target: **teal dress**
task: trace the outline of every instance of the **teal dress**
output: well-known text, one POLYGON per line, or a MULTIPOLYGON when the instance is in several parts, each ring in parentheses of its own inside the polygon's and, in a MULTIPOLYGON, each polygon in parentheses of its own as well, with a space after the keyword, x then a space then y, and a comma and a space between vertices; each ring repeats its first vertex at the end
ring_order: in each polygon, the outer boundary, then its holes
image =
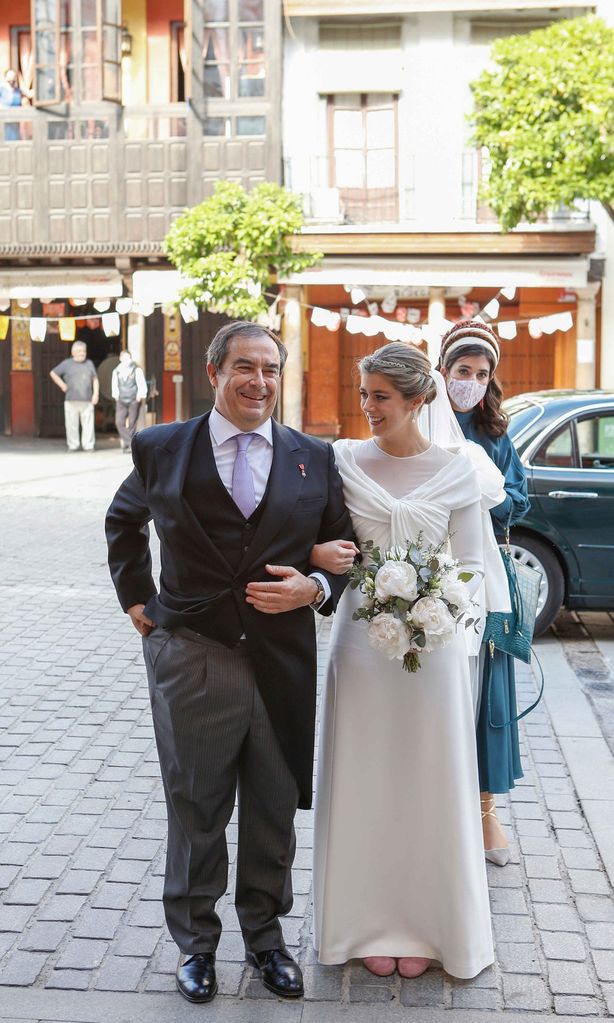
MULTIPOLYGON (((522 777, 517 722, 513 721, 517 713, 515 682, 514 658, 496 649, 492 662, 487 651, 484 660, 484 673, 481 704, 478 711, 477 730, 477 745, 480 792, 504 793, 514 788, 515 781, 522 777), (492 727, 491 723, 511 722, 504 727, 492 727)), ((482 446, 505 477, 505 500, 490 510, 495 534, 502 538, 511 515, 512 525, 521 519, 529 509, 526 478, 522 464, 508 434, 495 438, 477 427, 472 411, 454 413, 466 438, 482 446)))

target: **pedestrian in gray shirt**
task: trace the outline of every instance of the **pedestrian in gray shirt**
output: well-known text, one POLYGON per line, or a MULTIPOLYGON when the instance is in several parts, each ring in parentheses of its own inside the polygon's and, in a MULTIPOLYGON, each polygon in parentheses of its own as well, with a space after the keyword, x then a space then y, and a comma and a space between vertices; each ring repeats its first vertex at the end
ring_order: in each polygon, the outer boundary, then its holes
POLYGON ((95 444, 94 408, 99 398, 99 383, 93 362, 87 358, 87 345, 81 341, 75 341, 71 348, 71 357, 64 360, 51 370, 50 376, 53 381, 65 394, 64 405, 66 437, 69 452, 78 451, 81 445, 84 451, 93 451, 95 444))

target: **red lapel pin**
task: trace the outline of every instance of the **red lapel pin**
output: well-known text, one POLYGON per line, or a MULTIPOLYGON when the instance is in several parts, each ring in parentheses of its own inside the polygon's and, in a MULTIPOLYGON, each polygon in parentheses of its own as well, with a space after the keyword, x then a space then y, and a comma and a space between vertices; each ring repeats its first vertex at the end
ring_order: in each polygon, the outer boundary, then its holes
POLYGON ((303 478, 307 478, 306 477, 305 467, 303 463, 299 463, 298 466, 299 469, 303 478))

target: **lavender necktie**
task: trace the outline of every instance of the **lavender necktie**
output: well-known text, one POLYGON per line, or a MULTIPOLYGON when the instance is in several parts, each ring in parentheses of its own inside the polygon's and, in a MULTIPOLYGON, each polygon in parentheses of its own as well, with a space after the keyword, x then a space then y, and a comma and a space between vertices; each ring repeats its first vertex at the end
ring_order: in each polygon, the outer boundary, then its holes
POLYGON ((246 519, 252 515, 257 505, 255 494, 253 475, 247 456, 247 449, 256 435, 252 433, 239 433, 235 438, 237 445, 237 451, 234 464, 232 478, 232 498, 246 519))

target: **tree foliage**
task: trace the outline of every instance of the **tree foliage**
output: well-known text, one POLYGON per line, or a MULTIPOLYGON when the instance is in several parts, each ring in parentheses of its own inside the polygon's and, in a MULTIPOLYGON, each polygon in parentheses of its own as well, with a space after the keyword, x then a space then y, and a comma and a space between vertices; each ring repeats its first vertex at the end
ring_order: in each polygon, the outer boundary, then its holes
POLYGON ((539 215, 562 204, 572 207, 577 200, 599 200, 611 215, 614 202, 614 30, 598 18, 590 16, 555 22, 547 28, 495 41, 491 54, 493 64, 471 86, 476 104, 472 119, 476 145, 487 148, 491 169, 482 196, 497 215, 504 230, 510 230, 522 220, 534 222, 539 215))
POLYGON ((181 298, 234 318, 255 319, 268 308, 264 293, 273 274, 286 275, 311 266, 321 258, 320 252, 300 253, 292 251, 291 236, 300 232, 303 222, 301 198, 279 185, 264 182, 248 193, 238 182, 218 181, 213 195, 194 208, 187 210, 175 220, 165 239, 165 248, 170 260, 189 282, 181 293, 181 298))

